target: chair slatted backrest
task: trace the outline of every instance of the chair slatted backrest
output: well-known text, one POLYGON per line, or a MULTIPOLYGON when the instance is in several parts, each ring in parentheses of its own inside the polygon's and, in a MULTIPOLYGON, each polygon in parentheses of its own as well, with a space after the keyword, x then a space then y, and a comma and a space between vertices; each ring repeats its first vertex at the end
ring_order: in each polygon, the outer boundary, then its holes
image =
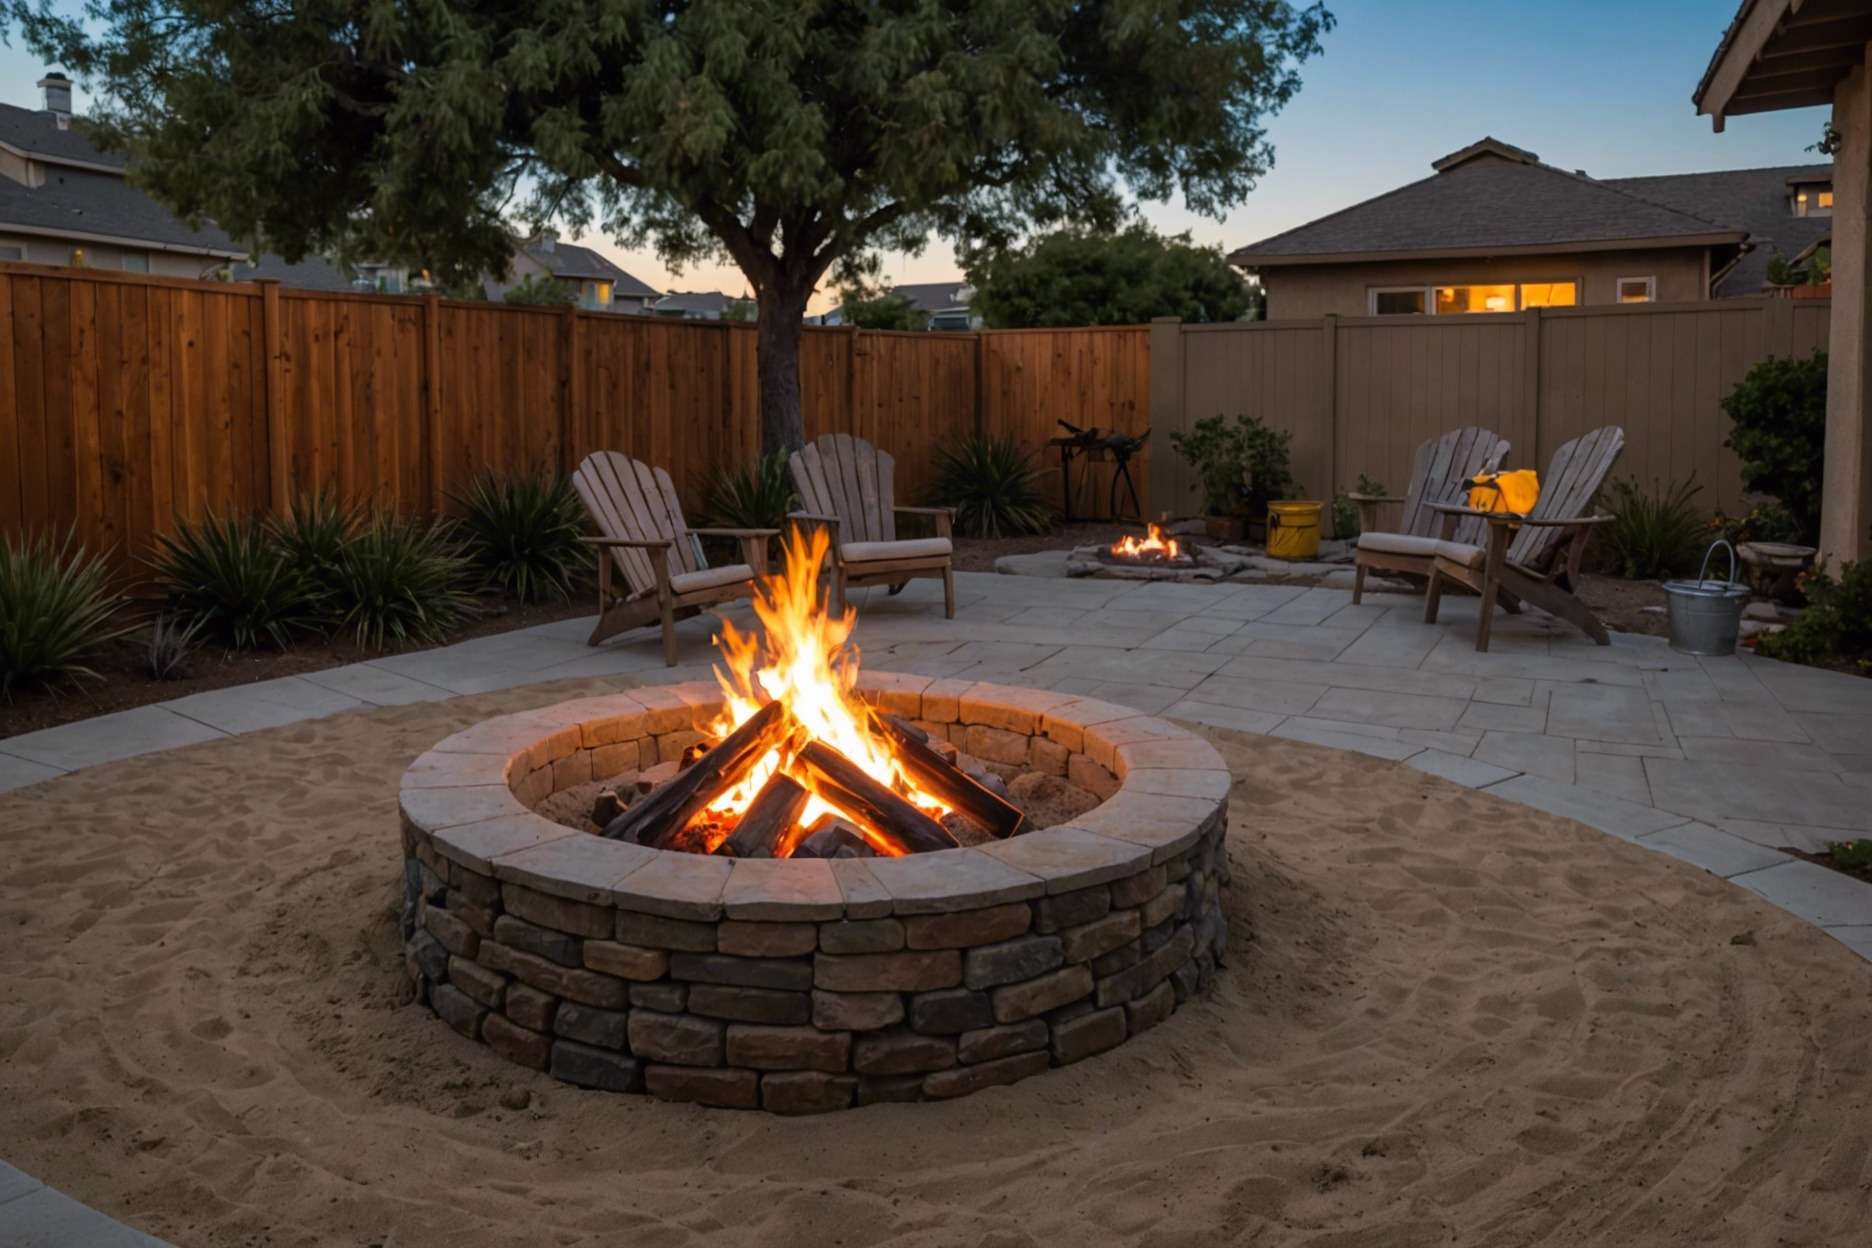
MULTIPOLYGON (((1572 519, 1586 516, 1623 449, 1625 434, 1621 427, 1610 426, 1597 429, 1562 445, 1556 451, 1541 482, 1540 495, 1530 517, 1538 519, 1572 519)), ((1566 529, 1546 526, 1522 526, 1506 551, 1508 561, 1543 574, 1572 536, 1566 529)))
POLYGON ((839 517, 839 542, 876 542, 897 540, 894 513, 894 459, 865 440, 845 433, 826 433, 790 457, 789 467, 805 511, 839 517))
MULTIPOLYGON (((1398 532, 1413 536, 1436 536, 1440 532, 1441 516, 1432 509, 1432 504, 1461 503, 1465 493, 1463 482, 1480 473, 1496 471, 1509 450, 1509 441, 1480 427, 1466 427, 1450 431, 1421 445, 1415 452, 1409 488, 1398 532)), ((1474 543, 1481 539, 1483 520, 1465 517, 1459 522, 1454 541, 1474 543)))
MULTIPOLYGON (((697 540, 689 532, 669 474, 617 452, 603 451, 588 455, 571 477, 574 486, 603 537, 626 540, 669 540, 668 564, 671 575, 706 569, 697 540)), ((639 594, 654 591, 653 551, 613 546, 611 553, 632 591, 639 594)))

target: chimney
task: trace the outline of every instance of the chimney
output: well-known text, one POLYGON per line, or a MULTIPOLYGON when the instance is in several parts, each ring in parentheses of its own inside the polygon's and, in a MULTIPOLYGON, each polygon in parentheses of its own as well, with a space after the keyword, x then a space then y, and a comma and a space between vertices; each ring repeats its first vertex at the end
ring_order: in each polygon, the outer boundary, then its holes
POLYGON ((558 235, 555 229, 546 229, 540 231, 537 237, 537 245, 540 250, 547 253, 554 252, 558 235))
POLYGON ((61 130, 69 127, 72 108, 72 91, 70 79, 59 71, 49 71, 36 85, 43 91, 44 110, 54 116, 61 130))

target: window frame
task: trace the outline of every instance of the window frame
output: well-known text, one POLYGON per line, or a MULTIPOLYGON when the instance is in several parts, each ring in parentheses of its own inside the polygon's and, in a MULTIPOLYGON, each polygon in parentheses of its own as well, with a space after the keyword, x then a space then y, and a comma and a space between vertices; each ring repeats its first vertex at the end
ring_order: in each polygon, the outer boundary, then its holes
POLYGON ((1512 315, 1528 310, 1524 302, 1524 287, 1531 285, 1547 286, 1572 285, 1575 298, 1571 305, 1539 305, 1543 307, 1584 307, 1584 281, 1579 275, 1548 280, 1532 279, 1514 279, 1506 281, 1446 281, 1415 285, 1368 286, 1367 316, 1440 315, 1436 310, 1436 291, 1440 287, 1510 286, 1514 292, 1515 308, 1493 313, 1452 313, 1447 315, 1512 315), (1415 313, 1380 313, 1377 306, 1379 295, 1417 293, 1422 300, 1423 310, 1415 313))
POLYGON ((1434 286, 1418 285, 1400 285, 1384 287, 1368 287, 1368 308, 1367 315, 1374 316, 1424 315, 1434 315, 1434 286), (1422 309, 1415 313, 1381 313, 1377 308, 1379 295, 1415 293, 1422 299, 1422 309))
POLYGON ((1620 305, 1628 303, 1657 303, 1657 280, 1655 275, 1649 276, 1625 276, 1616 278, 1614 286, 1614 302, 1620 305), (1625 283, 1644 282, 1646 294, 1643 300, 1625 300, 1623 290, 1625 283))

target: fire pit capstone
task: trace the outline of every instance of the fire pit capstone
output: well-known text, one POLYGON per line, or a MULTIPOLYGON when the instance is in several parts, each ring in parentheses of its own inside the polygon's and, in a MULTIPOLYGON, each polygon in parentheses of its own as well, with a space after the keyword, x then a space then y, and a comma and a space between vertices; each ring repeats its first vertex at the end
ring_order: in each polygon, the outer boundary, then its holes
POLYGON ((1090 1057, 1156 1024, 1210 982, 1229 938, 1218 895, 1230 876, 1224 843, 1230 774, 1208 742, 1162 720, 1093 699, 979 683, 864 671, 856 684, 860 697, 977 756, 1064 776, 1107 800, 1066 824, 975 847, 869 859, 745 859, 655 850, 570 829, 531 810, 548 795, 681 754, 720 713, 724 696, 714 684, 678 684, 574 701, 487 721, 446 739, 408 768, 401 789, 406 967, 418 998, 457 1031, 515 1062, 578 1085, 719 1105, 805 1114, 885 1101, 956 1097, 1090 1057))

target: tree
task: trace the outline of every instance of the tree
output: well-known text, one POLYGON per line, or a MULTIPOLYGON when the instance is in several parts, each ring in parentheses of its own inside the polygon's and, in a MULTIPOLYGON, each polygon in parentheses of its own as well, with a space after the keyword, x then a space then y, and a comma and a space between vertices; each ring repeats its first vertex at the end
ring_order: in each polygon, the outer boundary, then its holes
POLYGON ((512 305, 528 305, 562 307, 571 306, 578 301, 578 292, 575 286, 545 273, 530 273, 505 291, 502 297, 504 303, 512 305))
POLYGON ((990 252, 977 249, 968 259, 968 276, 977 291, 972 308, 994 328, 1143 323, 1156 316, 1176 316, 1191 322, 1230 321, 1248 316, 1255 302, 1254 290, 1218 249, 1196 246, 1187 234, 1163 237, 1141 222, 1114 233, 1067 229, 1040 236, 1019 249, 990 252))
POLYGON ((758 306, 755 301, 744 298, 730 300, 725 303, 721 314, 723 320, 734 322, 752 322, 758 320, 758 306))
POLYGON ((210 217, 232 235, 296 259, 315 251, 419 264, 445 282, 507 265, 512 205, 532 224, 599 225, 623 246, 652 244, 670 266, 726 255, 745 273, 759 305, 758 367, 764 445, 771 449, 802 442, 798 351, 805 306, 824 275, 855 281, 876 270, 878 248, 917 250, 932 233, 990 247, 1066 220, 1115 227, 1127 195, 1183 202, 1212 217, 1243 199, 1273 160, 1263 123, 1299 89, 1298 69, 1333 23, 1325 9, 1277 0, 972 0, 689 3, 685 0, 548 0, 528 5, 402 0, 280 4, 272 0, 91 0, 80 17, 53 13, 50 0, 3 0, 35 52, 73 70, 108 103, 96 119, 103 141, 134 153, 138 181, 190 221, 210 217))
POLYGON ((862 329, 910 331, 928 329, 929 316, 908 299, 887 291, 868 293, 861 286, 842 289, 840 307, 845 323, 862 329))

